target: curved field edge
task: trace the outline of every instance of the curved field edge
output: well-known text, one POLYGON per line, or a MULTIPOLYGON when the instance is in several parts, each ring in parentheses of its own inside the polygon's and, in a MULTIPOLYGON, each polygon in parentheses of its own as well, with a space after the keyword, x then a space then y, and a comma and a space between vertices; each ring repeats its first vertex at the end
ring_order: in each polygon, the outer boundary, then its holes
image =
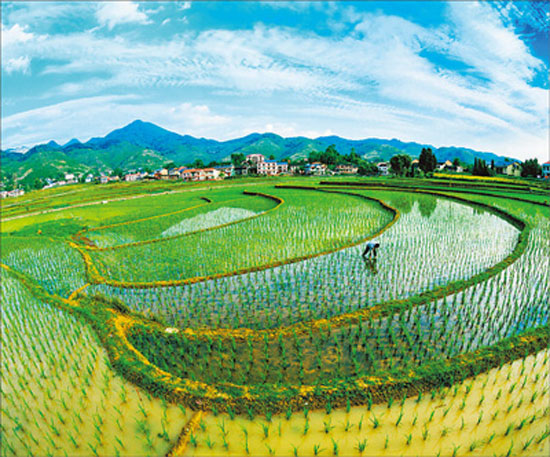
POLYGON ((360 404, 366 402, 382 402, 391 396, 395 398, 400 394, 410 395, 440 386, 449 386, 460 380, 548 347, 550 332, 549 326, 543 326, 503 340, 493 346, 455 357, 444 362, 429 363, 411 372, 375 378, 363 378, 350 381, 341 381, 331 386, 313 386, 297 388, 271 389, 267 387, 252 388, 237 386, 229 393, 221 392, 206 384, 177 378, 153 365, 127 341, 126 332, 136 324, 162 332, 162 327, 128 311, 121 302, 84 298, 80 300, 65 300, 50 295, 22 274, 16 273, 26 286, 47 301, 53 301, 61 307, 82 313, 89 318, 118 369, 128 379, 156 394, 193 407, 227 409, 243 412, 248 408, 273 411, 280 411, 299 406, 305 401, 316 407, 322 406, 328 399, 336 406, 349 403, 360 404))
POLYGON ((75 313, 70 313, 35 298, 13 274, 0 268, 2 305, 1 361, 2 381, 0 392, 0 456, 45 455, 68 455, 73 456, 162 454, 168 451, 176 440, 182 423, 192 414, 181 405, 170 404, 131 383, 112 368, 109 357, 88 320, 75 313))
POLYGON ((352 380, 342 380, 330 385, 273 388, 269 386, 235 386, 228 392, 223 392, 205 383, 179 378, 154 366, 128 341, 127 332, 136 325, 164 332, 164 327, 154 322, 149 321, 130 311, 120 301, 85 297, 69 300, 50 295, 26 276, 3 266, 25 285, 36 298, 71 312, 80 313, 89 320, 109 355, 114 368, 129 381, 157 396, 162 397, 171 402, 183 404, 193 409, 228 411, 241 414, 250 413, 261 414, 301 410, 305 402, 313 409, 323 408, 329 401, 334 408, 349 405, 377 404, 405 396, 412 396, 435 389, 450 387, 459 382, 550 347, 550 325, 542 326, 502 340, 492 346, 483 348, 442 361, 433 361, 408 372, 396 372, 377 377, 365 377, 352 380))
MULTIPOLYGON (((429 190, 444 192, 460 193, 501 198, 505 198, 511 200, 543 206, 550 207, 550 201, 541 202, 536 200, 509 195, 506 196, 488 192, 483 192, 476 190, 464 189, 464 185, 460 184, 460 188, 456 188, 451 185, 445 186, 433 181, 432 185, 416 186, 409 186, 402 184, 386 183, 378 182, 372 183, 357 181, 320 181, 319 185, 325 188, 337 188, 342 187, 387 190, 398 189, 402 190, 415 191, 429 190)), ((544 195, 550 197, 548 192, 538 192, 534 195, 544 195)), ((500 191, 504 192, 508 188, 494 189, 495 192, 500 191)))
MULTIPOLYGON (((243 191, 243 195, 254 196, 258 196, 275 201, 276 206, 267 210, 249 217, 226 223, 180 234, 147 240, 138 241, 134 242, 111 246, 103 247, 99 247, 79 242, 84 234, 91 231, 96 231, 119 226, 128 225, 153 219, 172 215, 206 206, 213 201, 206 197, 200 197, 208 202, 205 204, 196 206, 177 211, 164 214, 157 216, 153 216, 137 220, 120 223, 109 226, 103 226, 78 232, 72 238, 75 242, 81 244, 83 248, 92 251, 109 251, 128 248, 167 241, 190 236, 205 232, 223 228, 248 221, 276 210, 284 203, 284 200, 270 195, 256 192, 243 191)), ((230 203, 239 199, 232 199, 219 203, 230 203)))
MULTIPOLYGON (((390 212, 393 216, 391 221, 374 234, 362 238, 351 243, 346 243, 340 246, 322 251, 267 263, 260 265, 226 272, 203 276, 199 276, 176 280, 168 280, 145 282, 130 282, 111 280, 100 274, 91 257, 82 247, 73 242, 69 242, 70 246, 78 250, 82 257, 86 266, 86 272, 88 280, 91 284, 104 284, 112 287, 137 289, 178 286, 197 283, 215 279, 240 275, 253 272, 261 271, 280 266, 295 263, 336 252, 365 242, 380 235, 392 226, 400 217, 399 211, 376 198, 347 192, 333 191, 337 193, 352 196, 377 203, 384 210, 390 212)), ((284 199, 268 194, 254 192, 250 194, 258 195, 278 201, 278 205, 272 209, 248 218, 235 221, 224 225, 201 230, 196 233, 218 229, 230 225, 235 225, 251 219, 263 216, 270 211, 278 210, 283 203, 284 199)), ((306 188, 310 190, 324 191, 319 189, 306 188)))
POLYGON ((482 374, 449 388, 433 390, 428 394, 407 398, 396 398, 386 404, 371 404, 334 409, 328 406, 323 410, 308 410, 309 406, 305 402, 302 409, 263 417, 204 412, 197 423, 191 421, 185 428, 186 446, 172 448, 173 455, 263 455, 300 456, 315 455, 315 448, 325 450, 321 455, 336 454, 348 456, 373 455, 411 455, 507 455, 550 455, 550 428, 547 421, 550 414, 548 380, 550 368, 548 362, 549 351, 546 350, 482 374))
MULTIPOLYGON (((385 401, 389 396, 409 395, 438 386, 451 385, 458 380, 537 351, 547 346, 549 334, 548 326, 526 332, 519 336, 508 338, 489 348, 484 348, 469 354, 464 354, 443 362, 429 363, 399 377, 394 374, 376 378, 362 378, 351 381, 340 381, 331 386, 313 386, 290 389, 272 389, 265 387, 232 386, 230 395, 203 383, 179 379, 150 364, 148 360, 127 341, 126 333, 136 325, 156 331, 164 331, 161 326, 145 320, 133 313, 129 313, 121 303, 114 301, 104 301, 98 298, 91 299, 83 298, 80 304, 99 325, 99 332, 104 325, 109 329, 108 338, 102 338, 114 360, 121 364, 121 371, 130 376, 133 381, 152 391, 192 407, 205 402, 207 406, 221 409, 228 407, 240 412, 259 404, 266 406, 271 410, 282 410, 307 401, 319 408, 329 399, 336 406, 349 402, 356 404, 385 401)), ((80 306, 76 302, 66 301, 75 306, 80 306)))
POLYGON ((156 240, 149 240, 133 243, 129 243, 124 245, 101 247, 96 246, 84 235, 91 232, 96 232, 122 226, 125 226, 135 224, 142 222, 178 214, 207 206, 212 203, 212 200, 206 197, 198 197, 207 203, 205 203, 157 215, 145 217, 133 220, 96 227, 88 228, 83 228, 71 237, 74 242, 81 245, 85 248, 91 250, 103 251, 108 250, 115 249, 132 245, 137 245, 155 241, 156 240))

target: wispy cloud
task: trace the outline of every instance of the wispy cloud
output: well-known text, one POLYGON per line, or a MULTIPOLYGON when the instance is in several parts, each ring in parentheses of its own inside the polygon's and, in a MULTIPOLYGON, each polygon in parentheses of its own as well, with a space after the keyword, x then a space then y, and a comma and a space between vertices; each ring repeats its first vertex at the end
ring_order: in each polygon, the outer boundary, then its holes
POLYGON ((3 68, 6 73, 10 74, 15 72, 28 73, 30 65, 30 61, 29 57, 25 56, 20 56, 20 57, 8 59, 3 62, 3 68))
MULTIPOLYGON (((21 23, 2 28, 10 43, 4 50, 4 72, 28 72, 34 59, 42 65, 31 67, 38 77, 54 75, 62 82, 36 97, 49 104, 60 98, 95 99, 105 94, 155 92, 168 100, 165 111, 176 116, 175 106, 186 106, 188 96, 202 97, 191 106, 207 105, 225 119, 223 132, 212 131, 214 138, 238 130, 233 119, 259 129, 269 125, 281 131, 323 132, 339 125, 340 131, 352 137, 391 136, 427 142, 463 144, 521 156, 530 152, 517 150, 518 137, 541 155, 547 146, 548 108, 548 90, 533 84, 533 79, 548 71, 547 64, 534 56, 519 34, 503 21, 502 14, 486 3, 449 2, 443 11, 442 22, 429 25, 380 10, 367 12, 348 4, 283 4, 265 5, 282 11, 298 9, 321 10, 319 18, 337 26, 334 33, 297 27, 291 22, 285 25, 243 24, 236 20, 235 26, 178 30, 173 20, 156 10, 154 18, 169 34, 151 39, 136 39, 140 26, 153 20, 152 10, 131 2, 101 3, 95 12, 101 28, 75 33, 38 33, 21 23), (133 33, 118 34, 119 24, 136 25, 133 33)), ((143 98, 121 109, 124 113, 134 110, 134 117, 140 117, 149 102, 143 98)), ((199 128, 187 119, 186 128, 199 128)), ((176 8, 189 9, 183 1, 176 8)), ((208 113, 210 121, 216 116, 208 113)))
POLYGON ((137 96, 123 96, 117 95, 80 98, 15 114, 4 118, 2 132, 2 144, 4 148, 14 147, 18 145, 43 143, 52 139, 62 143, 76 136, 85 141, 94 136, 104 135, 115 128, 120 127, 138 118, 142 118, 176 131, 190 132, 198 136, 212 137, 230 124, 231 118, 211 112, 209 106, 186 103, 157 103, 145 102, 137 96), (83 116, 88 120, 82 123, 83 116))

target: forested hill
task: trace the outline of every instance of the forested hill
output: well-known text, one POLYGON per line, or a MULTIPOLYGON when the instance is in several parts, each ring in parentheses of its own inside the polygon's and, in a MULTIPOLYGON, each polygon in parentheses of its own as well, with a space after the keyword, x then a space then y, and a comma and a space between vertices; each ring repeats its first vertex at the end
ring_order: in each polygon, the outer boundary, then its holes
POLYGON ((341 154, 348 154, 353 147, 359 155, 368 160, 377 161, 389 160, 394 154, 405 153, 417 158, 423 147, 431 147, 439 161, 452 160, 457 157, 463 162, 471 164, 476 156, 488 161, 501 158, 495 154, 459 147, 448 147, 436 148, 430 145, 410 142, 372 138, 361 140, 350 140, 336 136, 321 137, 314 139, 303 137, 286 138, 270 133, 254 133, 244 137, 226 141, 219 141, 178 134, 164 129, 152 123, 137 120, 124 127, 113 131, 104 137, 91 139, 83 144, 75 138, 62 146, 54 141, 32 147, 25 153, 8 150, 1 152, 2 177, 14 175, 23 181, 32 182, 37 178, 55 177, 64 172, 104 172, 119 168, 126 170, 142 168, 158 168, 171 161, 180 166, 200 159, 205 163, 228 159, 232 153, 248 154, 257 152, 280 159, 295 159, 306 158, 311 151, 324 150, 333 143, 341 154))

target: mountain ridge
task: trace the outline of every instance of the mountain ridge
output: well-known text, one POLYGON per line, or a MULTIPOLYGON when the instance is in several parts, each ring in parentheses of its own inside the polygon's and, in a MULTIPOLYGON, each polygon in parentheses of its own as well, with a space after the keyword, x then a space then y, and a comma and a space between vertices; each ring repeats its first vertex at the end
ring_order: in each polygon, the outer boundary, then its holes
POLYGON ((112 131, 103 137, 94 137, 83 143, 75 137, 63 145, 52 140, 47 143, 35 145, 24 152, 15 152, 17 148, 0 151, 2 162, 2 180, 11 175, 25 176, 25 182, 30 183, 37 179, 54 178, 65 172, 108 172, 120 167, 125 170, 143 168, 159 168, 170 161, 181 166, 199 159, 205 162, 228 160, 232 153, 262 153, 267 156, 273 155, 278 159, 305 159, 312 150, 324 150, 332 143, 341 154, 348 154, 353 148, 364 159, 374 161, 388 161, 394 154, 405 153, 417 158, 423 147, 431 147, 439 161, 458 159, 465 163, 473 163, 475 157, 490 161, 506 158, 493 153, 478 151, 468 148, 453 146, 435 147, 429 144, 406 142, 396 139, 367 138, 358 140, 351 140, 334 135, 314 138, 300 136, 284 137, 274 133, 254 133, 238 138, 222 141, 179 134, 143 120, 135 120, 127 125, 112 131))

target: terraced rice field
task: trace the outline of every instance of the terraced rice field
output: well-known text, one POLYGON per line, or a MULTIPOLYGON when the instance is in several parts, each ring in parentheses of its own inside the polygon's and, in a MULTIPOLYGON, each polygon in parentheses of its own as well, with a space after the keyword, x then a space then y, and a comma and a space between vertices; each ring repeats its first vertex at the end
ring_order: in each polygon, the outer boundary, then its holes
POLYGON ((59 212, 34 195, 2 214, 2 455, 547 455, 550 451, 549 335, 550 269, 549 212, 543 201, 514 196, 497 186, 478 192, 467 187, 449 190, 431 183, 418 189, 365 182, 294 180, 278 183, 247 181, 232 186, 172 186, 154 195, 143 187, 117 186, 110 194, 93 186, 78 188, 79 199, 93 204, 84 207, 70 201, 71 195, 59 194, 59 212), (381 243, 375 259, 360 256, 367 240, 381 243))

